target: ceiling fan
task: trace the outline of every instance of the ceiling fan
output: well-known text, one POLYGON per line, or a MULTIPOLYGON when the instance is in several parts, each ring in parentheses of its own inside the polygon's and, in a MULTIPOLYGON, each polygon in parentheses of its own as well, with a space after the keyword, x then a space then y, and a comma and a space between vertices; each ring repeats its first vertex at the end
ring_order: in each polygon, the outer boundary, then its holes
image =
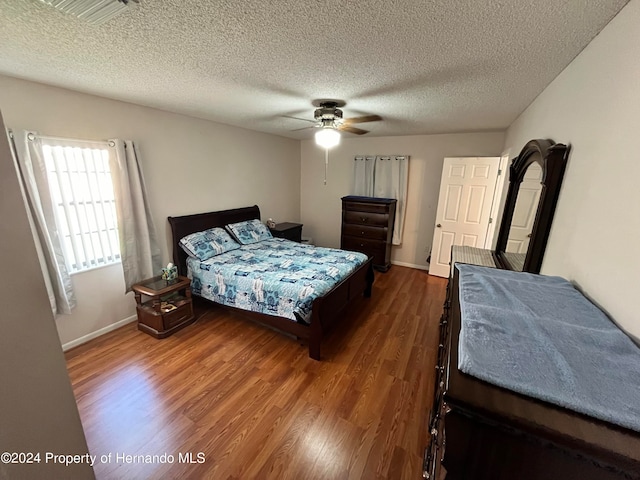
POLYGON ((368 130, 361 129, 353 126, 353 124, 377 121, 383 120, 379 115, 368 115, 357 117, 347 118, 343 118, 343 112, 340 108, 345 106, 346 102, 339 100, 335 100, 319 99, 312 102, 313 106, 317 107, 314 113, 314 120, 310 120, 297 117, 286 117, 302 120, 313 123, 315 125, 293 130, 294 131, 302 130, 310 128, 319 128, 315 135, 316 143, 325 148, 330 148, 338 144, 340 140, 340 131, 361 135, 368 133, 368 130))

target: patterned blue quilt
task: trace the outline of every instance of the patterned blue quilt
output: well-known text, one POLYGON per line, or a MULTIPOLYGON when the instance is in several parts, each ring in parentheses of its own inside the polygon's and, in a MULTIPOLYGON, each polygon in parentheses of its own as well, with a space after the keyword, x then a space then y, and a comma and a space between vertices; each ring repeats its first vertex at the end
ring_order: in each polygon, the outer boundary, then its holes
POLYGON ((188 275, 191 280, 193 293, 218 303, 243 309, 310 323, 312 302, 327 292, 367 260, 367 256, 361 253, 306 245, 279 238, 273 238, 248 245, 213 257, 203 262, 190 256, 187 260, 188 275))

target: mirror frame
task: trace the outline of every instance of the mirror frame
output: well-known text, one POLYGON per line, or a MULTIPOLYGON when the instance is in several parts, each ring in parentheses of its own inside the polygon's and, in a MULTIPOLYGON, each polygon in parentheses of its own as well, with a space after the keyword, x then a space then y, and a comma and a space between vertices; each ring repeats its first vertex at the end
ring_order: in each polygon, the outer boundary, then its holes
POLYGON ((496 262, 501 269, 515 270, 504 254, 506 247, 519 189, 527 169, 532 163, 536 162, 540 164, 542 171, 542 188, 531 236, 522 271, 532 273, 539 273, 541 266, 567 162, 570 146, 556 143, 549 139, 536 139, 528 142, 517 157, 513 161, 510 167, 508 191, 497 242, 496 248, 494 253, 496 262))

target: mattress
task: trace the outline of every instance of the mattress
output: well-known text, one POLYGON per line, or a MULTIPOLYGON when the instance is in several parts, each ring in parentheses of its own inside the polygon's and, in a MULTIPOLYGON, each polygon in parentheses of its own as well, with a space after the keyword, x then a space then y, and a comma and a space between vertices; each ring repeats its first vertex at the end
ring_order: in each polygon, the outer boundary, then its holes
POLYGON ((213 257, 202 262, 192 256, 187 259, 188 276, 191 280, 192 293, 217 303, 242 309, 286 318, 308 324, 310 320, 313 301, 326 293, 366 262, 367 256, 361 253, 302 244, 279 238, 274 238, 247 245, 213 257))

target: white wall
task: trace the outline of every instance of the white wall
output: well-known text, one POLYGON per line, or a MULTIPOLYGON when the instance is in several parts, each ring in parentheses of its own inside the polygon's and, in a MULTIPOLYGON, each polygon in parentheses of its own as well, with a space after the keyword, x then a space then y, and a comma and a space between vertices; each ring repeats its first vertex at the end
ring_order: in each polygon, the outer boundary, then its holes
POLYGON ((345 134, 340 145, 330 151, 327 186, 323 185, 324 175, 324 150, 316 146, 313 140, 303 141, 301 147, 301 220, 304 224, 303 235, 312 237, 318 246, 340 247, 341 211, 341 197, 349 194, 353 175, 353 158, 357 155, 410 155, 407 209, 402 245, 392 247, 392 263, 427 268, 426 260, 431 249, 443 162, 444 157, 469 156, 497 156, 501 153, 504 137, 502 132, 487 133, 477 133, 388 137, 349 137, 345 134))
MULTIPOLYGON (((97 140, 112 138, 132 139, 137 143, 156 227, 161 238, 164 263, 168 262, 171 253, 167 217, 258 204, 264 219, 270 217, 292 221, 299 221, 300 189, 299 141, 157 110, 8 77, 0 76, 0 105, 7 127, 14 129, 31 129, 46 135, 97 140)), ((135 303, 131 294, 125 296, 120 266, 112 266, 72 276, 77 291, 78 307, 71 316, 58 316, 57 321, 61 342, 66 344, 109 326, 114 322, 135 316, 135 303)))
POLYGON ((528 140, 547 137, 562 143, 570 143, 572 147, 541 273, 559 275, 571 280, 635 337, 640 339, 640 318, 637 302, 640 265, 640 157, 636 143, 640 130, 640 64, 637 47, 640 43, 640 0, 632 0, 507 130, 506 145, 515 156, 528 140))

